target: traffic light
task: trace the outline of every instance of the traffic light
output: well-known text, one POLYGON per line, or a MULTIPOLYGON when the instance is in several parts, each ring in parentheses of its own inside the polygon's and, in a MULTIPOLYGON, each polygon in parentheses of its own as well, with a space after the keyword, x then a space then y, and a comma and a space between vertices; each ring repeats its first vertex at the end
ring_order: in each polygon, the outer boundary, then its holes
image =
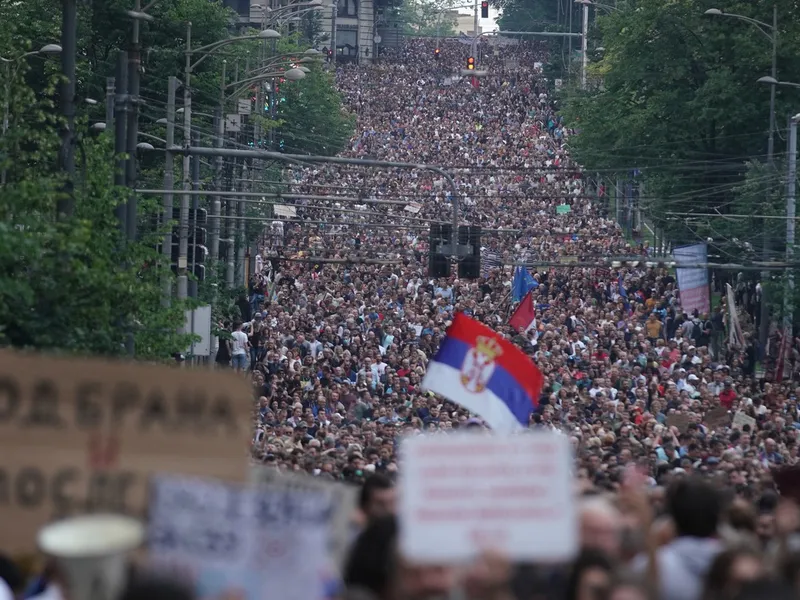
POLYGON ((435 58, 436 59, 438 60, 440 57, 440 48, 436 48, 434 52, 435 58))
POLYGON ((470 70, 474 70, 475 68, 475 58, 471 56, 467 58, 467 69, 470 70))
POLYGON ((481 18, 486 19, 489 17, 488 11, 489 7, 489 4, 487 0, 483 0, 481 3, 481 18))

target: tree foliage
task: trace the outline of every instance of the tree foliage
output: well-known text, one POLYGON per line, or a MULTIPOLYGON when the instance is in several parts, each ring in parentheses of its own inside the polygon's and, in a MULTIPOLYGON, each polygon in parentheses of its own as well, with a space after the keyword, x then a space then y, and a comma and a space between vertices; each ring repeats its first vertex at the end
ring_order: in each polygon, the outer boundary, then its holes
MULTIPOLYGON (((156 249, 164 235, 157 225, 162 197, 139 197, 140 239, 124 246, 118 234, 113 210, 128 191, 112 186, 115 162, 109 133, 97 139, 89 136, 91 122, 105 121, 106 78, 114 76, 118 51, 129 48, 132 23, 126 12, 134 7, 134 0, 80 1, 77 66, 78 150, 79 174, 75 190, 77 211, 68 224, 54 221, 55 203, 62 193, 63 178, 57 169, 61 121, 58 117, 60 62, 57 58, 21 55, 61 39, 61 2, 57 0, 0 0, 0 56, 17 60, 7 64, 5 82, 10 93, 10 129, 0 143, 0 160, 9 180, 0 195, 0 344, 103 354, 121 354, 128 336, 135 337, 137 358, 163 358, 188 346, 188 338, 177 334, 186 307, 174 302, 171 308, 162 307, 162 283, 171 273, 156 249), (87 97, 99 100, 95 105, 84 102, 87 97)), ((157 146, 165 131, 157 121, 166 115, 167 81, 173 75, 183 80, 188 22, 192 22, 191 47, 195 49, 248 31, 235 31, 234 14, 218 0, 161 0, 148 9, 154 20, 140 22, 141 71, 140 135, 157 146)), ((344 111, 330 75, 314 65, 304 82, 287 83, 278 121, 270 123, 261 118, 262 131, 279 128, 289 151, 333 154, 342 148, 352 132, 353 118, 344 111)), ((201 145, 212 146, 213 122, 207 115, 218 107, 224 60, 227 72, 226 84, 247 78, 260 65, 257 61, 287 54, 299 57, 320 35, 319 17, 308 13, 295 32, 271 46, 260 40, 238 41, 220 49, 193 69, 190 89, 194 109, 193 132, 199 134, 201 145)), ((162 154, 140 155, 138 184, 159 188, 164 176, 162 154)), ((227 314, 230 302, 241 290, 218 290, 212 284, 201 286, 201 300, 218 300, 214 315, 227 314)), ((201 163, 201 181, 209 183, 213 170, 201 163)), ((248 243, 259 234, 256 221, 247 230, 248 243)), ((211 268, 209 282, 218 281, 220 270, 211 268)), ((180 161, 176 161, 175 181, 180 181, 180 161)), ((231 94, 227 102, 233 106, 237 98, 231 94)), ((179 126, 175 142, 182 143, 179 126)))
POLYGON ((113 210, 124 199, 126 191, 112 186, 113 164, 109 141, 105 136, 98 139, 79 137, 79 169, 75 186, 75 216, 67 221, 55 221, 56 201, 65 193, 63 176, 54 170, 59 149, 59 120, 53 116, 53 84, 42 95, 23 85, 19 77, 7 82, 10 93, 10 130, 1 143, 7 182, 0 195, 0 345, 91 354, 123 355, 127 338, 133 335, 139 359, 163 359, 186 348, 191 338, 176 333, 183 320, 184 306, 177 304, 167 310, 161 306, 161 280, 169 269, 156 252, 154 240, 146 239, 124 245, 113 210))
MULTIPOLYGON (((554 29, 561 25, 558 3, 551 0, 495 0, 491 3, 502 11, 497 23, 500 29, 508 31, 538 31, 554 29)), ((565 4, 575 11, 572 1, 565 4)))
MULTIPOLYGON (((707 222, 683 218, 690 213, 724 213, 743 209, 754 215, 770 208, 765 196, 782 180, 774 168, 760 178, 762 200, 750 190, 743 197, 741 188, 746 171, 745 160, 765 161, 770 88, 755 81, 770 72, 772 46, 765 35, 749 24, 732 18, 703 16, 706 9, 716 7, 714 0, 631 0, 616 3, 620 9, 597 19, 599 38, 591 42, 604 48, 603 58, 594 66, 600 77, 585 91, 572 87, 566 92, 564 113, 569 123, 581 132, 570 141, 575 158, 589 170, 624 174, 636 169, 643 172, 646 191, 642 203, 650 220, 667 230, 673 242, 692 242, 715 236, 707 222)), ((800 81, 800 69, 796 60, 800 27, 800 12, 796 7, 780 4, 778 70, 780 80, 800 81)), ((772 0, 741 0, 725 3, 725 11, 771 22, 772 0)), ((789 114, 791 94, 778 89, 778 128, 785 129, 783 115, 789 114)), ((776 137, 776 157, 783 151, 776 137)))
POLYGON ((355 117, 343 107, 341 95, 335 88, 332 73, 317 63, 311 63, 307 65, 309 71, 304 79, 294 82, 286 82, 280 85, 278 96, 278 118, 280 122, 276 134, 283 151, 290 154, 334 155, 345 147, 354 131, 355 117))
POLYGON ((452 8, 460 3, 449 0, 424 0, 419 2, 405 2, 396 9, 398 19, 403 25, 405 35, 424 37, 453 37, 456 33, 457 19, 452 8))

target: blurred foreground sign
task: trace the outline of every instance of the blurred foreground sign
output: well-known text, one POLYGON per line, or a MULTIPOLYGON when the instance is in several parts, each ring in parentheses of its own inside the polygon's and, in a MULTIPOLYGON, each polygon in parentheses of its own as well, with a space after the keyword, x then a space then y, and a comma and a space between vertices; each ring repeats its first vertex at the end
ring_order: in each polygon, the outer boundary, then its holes
POLYGON ((243 481, 246 476, 246 448, 251 436, 251 390, 242 379, 208 372, 87 359, 80 360, 0 352, 0 438, 3 450, 0 454, 0 526, 3 532, 0 550, 14 553, 34 550, 37 531, 51 519, 85 512, 115 512, 141 516, 146 507, 149 476, 161 472, 219 477, 231 481, 243 481))
POLYGON ((333 511, 330 521, 329 553, 333 561, 339 568, 343 568, 352 539, 352 530, 351 525, 356 510, 359 488, 355 486, 324 479, 303 474, 283 472, 271 467, 258 465, 251 467, 250 482, 259 486, 264 486, 272 490, 280 490, 314 492, 332 495, 333 502, 333 511))
POLYGON ((325 585, 329 578, 326 548, 333 505, 333 494, 317 490, 294 490, 271 488, 252 488, 210 480, 179 477, 157 477, 154 482, 150 507, 149 538, 149 555, 155 566, 182 574, 196 585, 199 598, 213 598, 231 590, 243 590, 246 600, 320 600, 325 594, 325 585))
POLYGON ((539 432, 508 437, 474 434, 456 434, 444 436, 407 438, 402 445, 403 466, 400 485, 401 552, 409 561, 425 563, 455 563, 472 559, 483 549, 499 550, 515 561, 557 562, 572 559, 578 548, 576 516, 570 470, 572 465, 569 437, 539 432))

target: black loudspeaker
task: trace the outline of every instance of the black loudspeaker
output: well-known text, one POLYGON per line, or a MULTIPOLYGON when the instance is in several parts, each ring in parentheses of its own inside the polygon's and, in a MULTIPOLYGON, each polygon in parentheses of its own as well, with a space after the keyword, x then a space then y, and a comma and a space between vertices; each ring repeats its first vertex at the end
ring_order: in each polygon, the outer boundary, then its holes
POLYGON ((458 231, 458 241, 459 245, 468 245, 472 246, 472 251, 470 255, 460 258, 458 264, 458 276, 462 279, 476 279, 480 277, 481 265, 481 258, 480 254, 481 242, 481 226, 459 226, 458 231))
POLYGON ((437 250, 442 245, 448 245, 452 244, 452 226, 448 224, 436 223, 431 224, 429 240, 430 242, 428 275, 432 278, 442 278, 449 277, 451 273, 451 268, 449 258, 437 250))

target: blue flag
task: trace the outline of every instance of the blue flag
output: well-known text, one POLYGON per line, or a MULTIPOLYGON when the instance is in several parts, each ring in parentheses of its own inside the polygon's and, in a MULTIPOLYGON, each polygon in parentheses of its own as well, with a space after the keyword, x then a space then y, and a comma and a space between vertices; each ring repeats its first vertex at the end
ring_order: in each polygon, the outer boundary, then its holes
POLYGON ((538 283, 530 274, 526 268, 519 266, 515 270, 514 276, 512 282, 512 298, 514 302, 520 302, 530 290, 538 287, 538 283))

